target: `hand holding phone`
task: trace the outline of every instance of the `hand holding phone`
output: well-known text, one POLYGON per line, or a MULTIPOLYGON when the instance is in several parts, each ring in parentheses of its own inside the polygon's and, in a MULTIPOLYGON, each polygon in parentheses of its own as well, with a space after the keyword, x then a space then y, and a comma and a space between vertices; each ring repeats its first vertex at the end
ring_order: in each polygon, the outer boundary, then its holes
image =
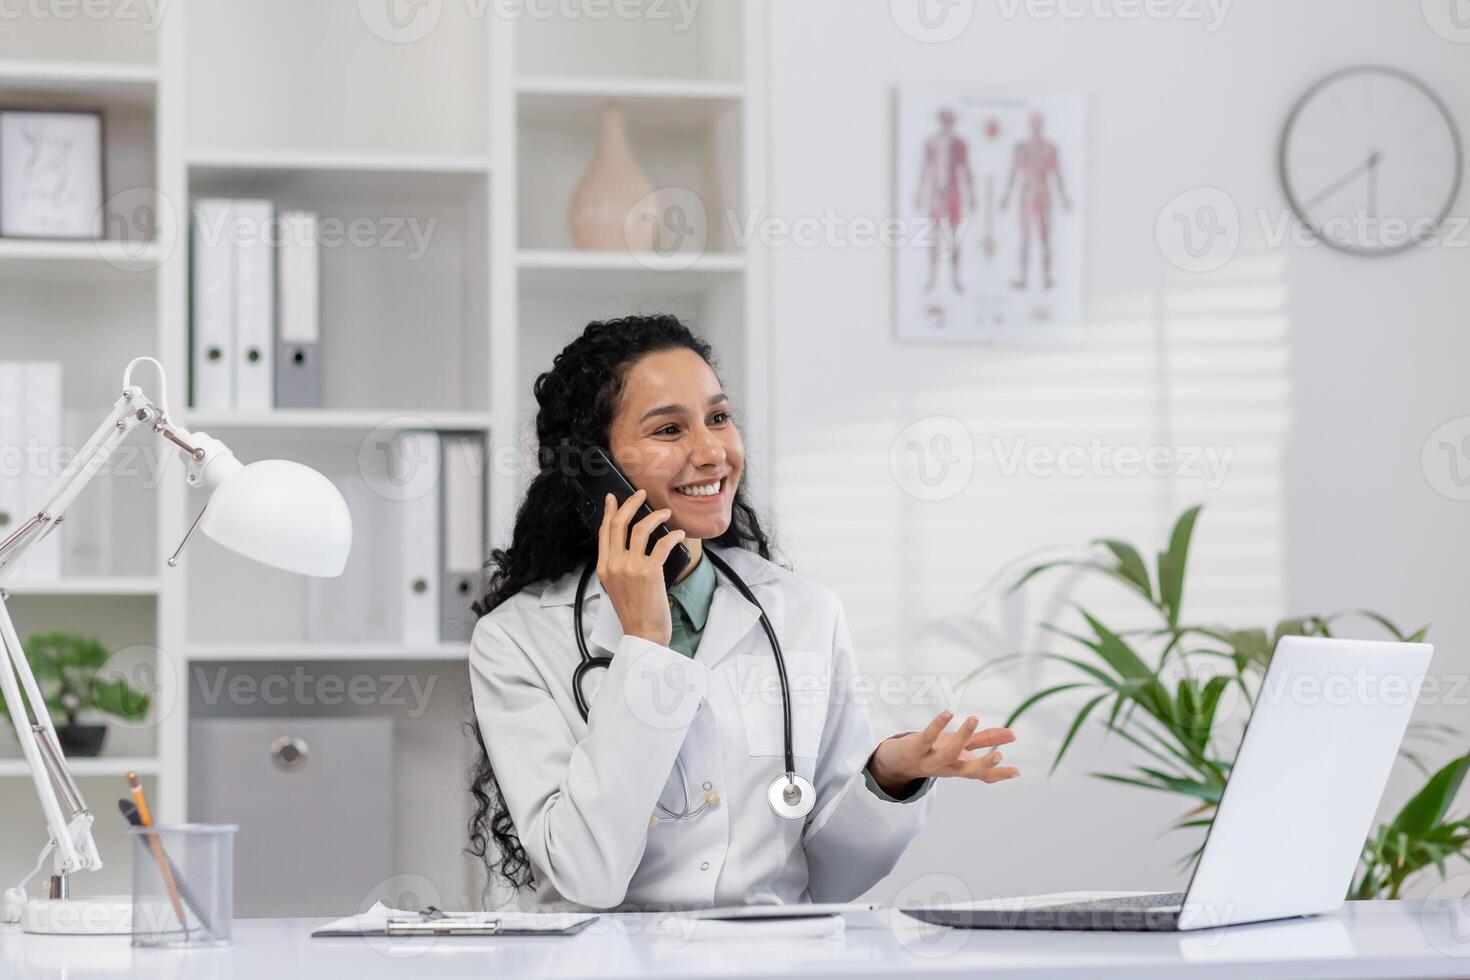
MULTIPOLYGON (((637 492, 623 472, 600 447, 593 447, 585 453, 586 466, 576 479, 581 492, 577 504, 578 510, 591 531, 598 533, 605 518, 604 501, 609 492, 613 495, 616 507, 623 507, 637 492)), ((666 588, 674 583, 693 560, 692 554, 681 541, 668 554, 664 567, 664 579, 666 588)), ((660 520, 649 534, 648 551, 659 543, 671 532, 660 520)), ((634 524, 645 519, 654 512, 648 507, 645 498, 641 496, 636 511, 630 520, 634 524)), ((625 533, 619 540, 626 546, 628 540, 625 533)))
POLYGON ((639 636, 662 646, 668 646, 672 635, 672 621, 664 575, 664 567, 669 554, 676 547, 682 547, 683 530, 668 532, 649 549, 651 534, 670 513, 667 509, 652 511, 646 506, 644 490, 638 490, 618 508, 614 506, 614 495, 609 493, 605 499, 603 520, 599 528, 599 547, 597 573, 610 600, 625 634, 639 636), (642 510, 648 514, 629 526, 642 510))

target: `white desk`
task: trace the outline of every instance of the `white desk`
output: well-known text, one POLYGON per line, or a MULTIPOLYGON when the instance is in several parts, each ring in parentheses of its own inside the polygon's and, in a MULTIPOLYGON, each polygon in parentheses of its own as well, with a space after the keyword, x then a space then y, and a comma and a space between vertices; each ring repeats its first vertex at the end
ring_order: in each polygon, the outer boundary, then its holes
POLYGON ((647 934, 647 914, 606 915, 577 936, 413 939, 311 939, 308 932, 326 919, 237 920, 232 948, 188 952, 130 949, 127 937, 68 940, 12 934, 0 936, 0 977, 13 978, 192 980, 315 980, 319 978, 474 978, 542 976, 557 980, 714 977, 724 980, 791 975, 828 978, 924 975, 938 977, 1222 978, 1393 978, 1470 976, 1470 902, 1353 903, 1335 916, 1185 934, 1028 933, 933 929, 903 916, 895 929, 851 929, 839 940, 746 941, 741 943, 683 942, 647 934))

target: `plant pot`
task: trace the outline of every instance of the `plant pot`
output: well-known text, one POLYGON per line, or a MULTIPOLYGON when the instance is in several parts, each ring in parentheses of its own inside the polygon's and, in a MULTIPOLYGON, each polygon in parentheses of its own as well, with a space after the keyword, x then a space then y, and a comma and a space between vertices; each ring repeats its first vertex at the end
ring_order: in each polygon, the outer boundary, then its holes
POLYGON ((86 758, 98 756, 102 749, 107 731, 107 725, 69 725, 56 728, 57 737, 65 756, 75 758, 86 758))

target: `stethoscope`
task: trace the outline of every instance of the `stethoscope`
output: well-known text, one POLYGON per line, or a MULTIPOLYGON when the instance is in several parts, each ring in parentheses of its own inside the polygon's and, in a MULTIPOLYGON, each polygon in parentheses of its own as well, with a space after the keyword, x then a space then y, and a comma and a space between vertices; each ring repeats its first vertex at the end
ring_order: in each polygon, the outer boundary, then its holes
MULTIPOLYGON (((785 772, 772 782, 768 791, 768 801, 773 811, 784 819, 801 819, 811 811, 816 801, 815 790, 811 783, 795 771, 792 732, 791 703, 783 655, 778 638, 762 606, 741 578, 709 548, 703 548, 703 555, 712 561, 714 568, 726 576, 746 600, 759 610, 760 621, 775 657, 781 687, 783 710, 785 772)), ((587 587, 596 567, 593 560, 582 572, 576 592, 574 611, 574 631, 581 659, 573 674, 573 686, 576 703, 584 721, 588 719, 589 709, 583 690, 583 680, 592 669, 610 667, 612 657, 592 657, 588 651, 583 628, 583 603, 587 587)), ((674 819, 695 815, 719 800, 712 792, 698 809, 689 812, 687 783, 682 764, 675 758, 686 790, 684 812, 675 814, 660 803, 658 808, 674 819)))

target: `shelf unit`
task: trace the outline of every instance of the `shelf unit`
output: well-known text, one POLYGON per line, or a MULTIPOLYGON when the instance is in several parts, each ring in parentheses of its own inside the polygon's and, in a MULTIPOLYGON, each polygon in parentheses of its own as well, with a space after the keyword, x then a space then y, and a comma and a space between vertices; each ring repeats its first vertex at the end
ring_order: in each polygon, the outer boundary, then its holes
MULTIPOLYGON (((693 23, 499 16, 494 6, 444 4, 436 29, 410 44, 377 37, 355 4, 302 4, 297 0, 171 0, 155 31, 112 22, 68 34, 51 24, 8 24, 0 41, 0 104, 99 106, 107 115, 109 196, 154 193, 161 222, 151 238, 121 224, 118 239, 97 243, 0 240, 0 282, 19 284, 19 302, 0 312, 8 356, 64 360, 68 416, 94 428, 128 358, 153 353, 167 368, 174 417, 184 426, 221 437, 246 461, 267 455, 300 460, 332 474, 354 466, 368 432, 418 427, 486 433, 489 453, 487 530, 492 544, 506 544, 531 463, 532 380, 590 319, 657 310, 684 315, 713 342, 752 447, 766 447, 766 257, 757 241, 738 249, 721 230, 729 212, 760 210, 766 198, 764 51, 769 0, 713 0, 697 7, 693 23), (322 291, 325 361, 324 408, 243 414, 189 408, 189 213, 204 196, 269 197, 280 208, 305 207, 342 220, 434 221, 420 255, 382 245, 322 250, 322 291), (698 195, 711 234, 699 256, 578 252, 566 232, 566 205, 596 146, 599 107, 610 99, 624 106, 632 144, 655 186, 698 195)), ((162 562, 183 538, 201 503, 183 484, 176 452, 161 452, 170 467, 154 486, 125 486, 115 493, 117 567, 109 574, 10 584, 21 631, 63 625, 66 609, 125 610, 172 669, 158 669, 157 702, 173 706, 147 734, 120 739, 118 759, 80 760, 74 768, 99 782, 132 769, 147 775, 160 819, 180 822, 189 814, 189 731, 196 671, 284 669, 295 665, 430 672, 459 696, 435 725, 430 755, 408 756, 417 780, 443 784, 443 800, 462 800, 470 747, 459 729, 469 702, 463 644, 404 644, 380 637, 308 639, 294 619, 306 589, 298 579, 238 560, 196 536, 174 570, 162 562), (20 616, 35 609, 49 622, 26 624, 20 616)), ((475 894, 482 883, 465 857, 461 809, 445 805, 429 815, 401 813, 402 864, 437 880, 445 894, 475 894)), ((357 542, 384 531, 376 512, 355 516, 357 542)), ((0 759, 0 775, 17 775, 18 760, 0 759)), ((121 876, 98 884, 100 890, 127 890, 121 876)), ((0 877, 21 857, 5 854, 0 877)), ((752 467, 769 472, 757 449, 752 467)))

